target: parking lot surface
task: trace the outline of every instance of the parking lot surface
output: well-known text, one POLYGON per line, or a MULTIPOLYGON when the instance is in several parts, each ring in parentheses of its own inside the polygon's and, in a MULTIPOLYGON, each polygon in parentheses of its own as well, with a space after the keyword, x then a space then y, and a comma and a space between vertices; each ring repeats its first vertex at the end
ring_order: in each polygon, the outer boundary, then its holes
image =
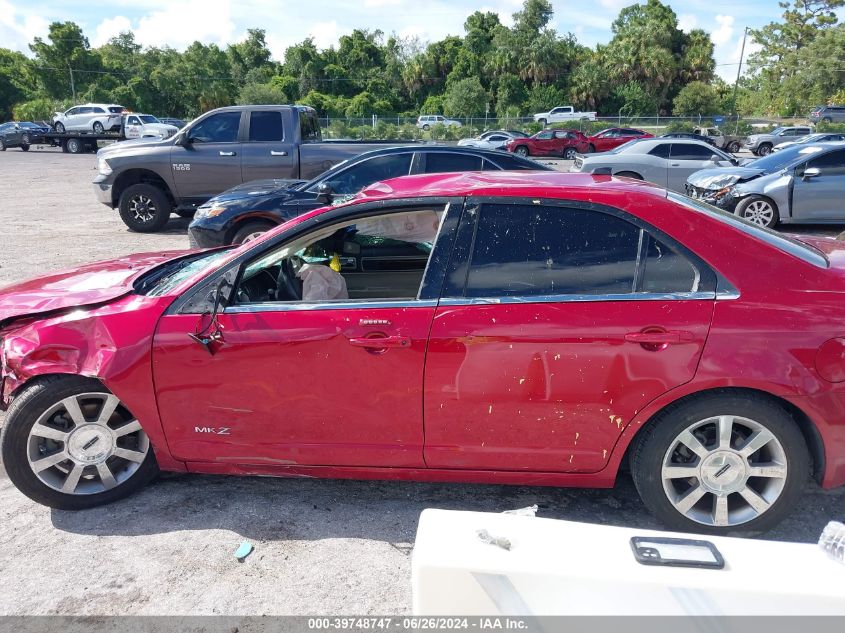
MULTIPOLYGON (((419 512, 428 507, 496 512, 538 504, 541 517, 660 529, 660 525, 642 508, 629 477, 623 474, 614 490, 589 490, 444 484, 187 476, 167 476, 127 500, 85 512, 56 511, 34 504, 14 489, 4 474, 0 474, 0 564, 3 579, 0 614, 198 614, 404 614, 410 612, 410 559, 419 512), (246 539, 256 550, 241 564, 233 557, 237 546, 246 539)), ((0 287, 56 269, 135 252, 185 248, 187 220, 173 217, 165 232, 147 235, 130 233, 114 212, 95 202, 90 183, 94 175, 94 156, 33 150, 28 153, 12 150, 0 154, 0 287)), ((827 521, 845 516, 845 490, 823 491, 810 482, 797 511, 765 538, 815 542, 827 521)), ((839 227, 814 231, 834 235, 839 227)))

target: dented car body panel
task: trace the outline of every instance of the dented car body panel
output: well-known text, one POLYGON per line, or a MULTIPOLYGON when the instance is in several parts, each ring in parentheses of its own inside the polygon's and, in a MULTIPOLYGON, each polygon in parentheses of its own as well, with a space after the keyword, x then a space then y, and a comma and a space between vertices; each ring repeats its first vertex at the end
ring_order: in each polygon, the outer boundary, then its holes
MULTIPOLYGON (((231 252, 157 297, 135 292, 125 271, 110 290, 100 288, 96 304, 74 309, 69 301, 40 295, 31 312, 7 290, 0 297, 0 305, 20 306, 0 330, 4 403, 33 379, 49 374, 74 374, 99 378, 141 420, 162 469, 212 473, 425 480, 611 487, 632 439, 656 414, 685 397, 713 390, 750 389, 788 404, 813 450, 817 474, 825 488, 845 484, 845 383, 826 380, 817 369, 817 352, 828 340, 845 336, 845 243, 815 237, 810 248, 746 225, 652 185, 583 174, 418 175, 374 185, 349 204, 310 212, 231 252), (715 290, 681 296, 552 298, 520 300, 472 300, 451 290, 455 276, 447 266, 418 299, 390 304, 366 303, 284 309, 224 306, 218 316, 220 336, 209 350, 191 338, 209 322, 201 310, 182 309, 186 300, 255 256, 327 223, 431 198, 453 200, 443 230, 449 232, 447 263, 460 269, 462 259, 460 228, 482 204, 574 205, 591 209, 615 209, 682 245, 719 279, 715 290), (657 345, 629 336, 657 329, 680 332, 675 345, 657 345), (396 337, 402 345, 378 350, 350 342, 387 335, 396 337), (60 312, 37 316, 43 304, 60 312)), ((26 293, 48 293, 45 284, 18 285, 26 293)), ((74 288, 74 273, 55 276, 67 288, 74 288)), ((83 280, 97 271, 94 264, 80 273, 83 280)), ((120 270, 118 263, 100 264, 105 271, 120 270)))

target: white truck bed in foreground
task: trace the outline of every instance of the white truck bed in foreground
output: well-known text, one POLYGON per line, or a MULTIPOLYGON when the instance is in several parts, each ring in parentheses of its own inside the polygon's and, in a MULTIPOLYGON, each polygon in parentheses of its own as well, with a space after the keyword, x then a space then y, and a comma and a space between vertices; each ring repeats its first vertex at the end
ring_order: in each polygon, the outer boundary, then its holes
POLYGON ((845 615, 845 566, 832 559, 816 545, 659 532, 514 515, 426 509, 421 515, 412 561, 413 613, 417 615, 748 615, 845 615), (724 570, 642 565, 635 560, 629 540, 634 536, 672 536, 711 541, 726 560, 724 570), (484 529, 492 539, 506 539, 511 549, 484 542, 477 534, 484 529))

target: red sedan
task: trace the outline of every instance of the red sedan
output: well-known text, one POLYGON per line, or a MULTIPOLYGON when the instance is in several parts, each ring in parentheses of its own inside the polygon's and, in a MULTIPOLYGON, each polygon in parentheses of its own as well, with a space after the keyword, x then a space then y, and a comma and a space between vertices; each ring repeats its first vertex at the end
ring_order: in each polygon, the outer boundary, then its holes
POLYGON ((310 212, 239 248, 133 256, 41 277, 0 291, 2 403, 9 408, 0 444, 8 477, 26 496, 55 508, 82 509, 119 499, 149 482, 159 470, 205 473, 611 487, 625 462, 645 504, 672 528, 719 532, 769 529, 793 508, 812 472, 825 489, 845 483, 845 243, 825 238, 790 239, 653 185, 584 174, 481 172, 407 177, 373 185, 348 204, 310 212))
POLYGON ((589 143, 587 137, 578 130, 570 129, 546 129, 529 138, 515 138, 506 144, 506 149, 521 156, 556 156, 571 160, 579 153, 587 152, 589 143))
POLYGON ((644 138, 651 138, 653 135, 642 130, 630 128, 620 128, 610 128, 597 133, 587 138, 587 152, 602 152, 611 150, 623 144, 635 139, 644 138))

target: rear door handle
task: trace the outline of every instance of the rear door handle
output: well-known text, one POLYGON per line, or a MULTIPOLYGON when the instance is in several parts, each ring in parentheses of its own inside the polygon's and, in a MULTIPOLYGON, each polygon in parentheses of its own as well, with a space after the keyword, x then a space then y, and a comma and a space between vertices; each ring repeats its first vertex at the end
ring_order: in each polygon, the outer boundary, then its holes
POLYGON ((236 152, 232 151, 219 151, 219 155, 222 156, 235 156, 236 154, 236 152))
POLYGON ((388 336, 386 337, 372 337, 366 338, 362 337, 349 339, 350 344, 354 346, 373 349, 400 348, 409 348, 411 342, 409 337, 395 336, 388 336))
POLYGON ((635 332, 625 334, 625 341, 640 344, 674 344, 693 341, 694 337, 692 333, 687 331, 654 331, 650 332, 635 332))
POLYGON ((271 156, 287 156, 287 152, 285 151, 279 151, 271 150, 270 152, 271 156))

